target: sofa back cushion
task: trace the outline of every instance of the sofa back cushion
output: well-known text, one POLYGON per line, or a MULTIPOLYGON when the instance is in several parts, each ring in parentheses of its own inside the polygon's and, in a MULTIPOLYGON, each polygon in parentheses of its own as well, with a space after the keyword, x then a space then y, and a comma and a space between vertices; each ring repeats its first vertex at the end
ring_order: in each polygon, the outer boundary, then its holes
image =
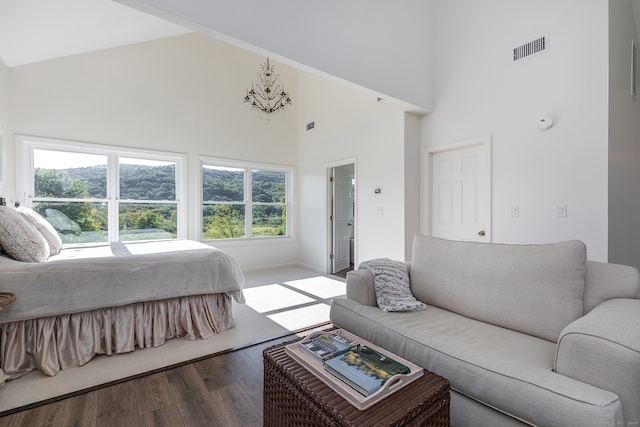
POLYGON ((580 240, 540 245, 516 245, 450 241, 416 234, 414 241, 410 275, 412 295, 427 304, 437 306, 468 317, 556 342, 562 329, 582 315, 582 297, 584 286, 586 247, 580 240))

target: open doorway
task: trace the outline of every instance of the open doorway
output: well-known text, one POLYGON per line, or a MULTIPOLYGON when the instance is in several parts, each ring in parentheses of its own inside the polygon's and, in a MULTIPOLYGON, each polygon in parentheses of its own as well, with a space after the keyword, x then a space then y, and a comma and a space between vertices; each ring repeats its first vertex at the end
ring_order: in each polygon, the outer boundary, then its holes
POLYGON ((354 269, 355 255, 355 220, 356 216, 355 193, 356 184, 355 175, 355 162, 329 168, 330 184, 330 234, 330 273, 346 278, 346 273, 354 269))

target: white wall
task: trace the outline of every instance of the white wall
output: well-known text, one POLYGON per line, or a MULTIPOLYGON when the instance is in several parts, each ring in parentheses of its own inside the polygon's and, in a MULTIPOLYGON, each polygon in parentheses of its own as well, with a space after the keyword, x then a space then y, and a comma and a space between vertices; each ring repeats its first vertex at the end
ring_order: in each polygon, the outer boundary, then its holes
POLYGON ((356 250, 356 266, 363 260, 382 257, 400 260, 405 260, 405 187, 404 166, 405 157, 404 114, 403 109, 388 101, 378 102, 375 96, 301 71, 300 76, 299 176, 300 235, 299 260, 302 265, 323 272, 328 270, 328 189, 327 168, 334 163, 356 158, 356 200, 357 208, 355 224, 356 250), (314 130, 306 131, 305 125, 312 121, 316 123, 314 130), (376 207, 383 207, 383 215, 377 215, 376 207), (376 188, 382 189, 380 194, 373 193, 376 188))
POLYGON ((4 188, 6 184, 6 158, 5 151, 7 135, 9 123, 9 101, 10 79, 9 69, 0 58, 0 197, 7 198, 4 188))
POLYGON ((384 0, 325 0, 319 3, 295 0, 238 0, 234 1, 190 0, 177 1, 167 0, 115 0, 199 31, 265 54, 269 52, 308 71, 317 70, 410 104, 418 111, 431 111, 433 104, 432 46, 433 36, 433 0, 401 0, 392 2, 384 0))
MULTIPOLYGON (((640 56, 640 47, 631 5, 628 0, 609 0, 609 177, 609 262, 632 265, 640 268, 640 228, 638 224, 640 216, 640 124, 640 102, 631 96, 630 72, 631 68, 631 40, 635 41, 638 55, 640 56)), ((640 63, 637 63, 637 79, 640 80, 640 63)), ((640 97, 640 87, 636 87, 636 92, 640 97)))
POLYGON ((411 260, 413 244, 413 238, 416 234, 421 232, 421 213, 420 209, 421 205, 421 190, 420 186, 421 180, 421 164, 420 160, 421 156, 420 146, 421 128, 421 117, 415 115, 410 113, 405 113, 405 127, 404 132, 405 138, 404 181, 405 203, 405 260, 411 260))
POLYGON ((0 128, 5 128, 5 130, 8 125, 9 107, 9 90, 10 86, 9 73, 9 69, 0 58, 0 128))
MULTIPOLYGON (((493 147, 492 228, 494 242, 525 243, 540 243, 579 239, 587 243, 589 259, 607 261, 608 198, 607 189, 608 43, 607 2, 600 0, 541 0, 533 2, 506 0, 483 2, 463 0, 435 0, 435 111, 424 117, 422 125, 423 154, 429 147, 491 134, 493 147), (530 41, 545 33, 549 34, 549 51, 514 64, 510 62, 510 53, 513 47, 530 41), (556 122, 550 130, 537 130, 537 119, 549 115, 556 122), (567 204, 568 217, 562 219, 554 217, 557 204, 567 204), (510 206, 519 205, 520 217, 510 218, 510 206)), ((423 230, 429 230, 427 186, 426 178, 423 182, 423 230)))
MULTIPOLYGON (((196 180, 200 170, 196 160, 197 155, 290 165, 297 163, 297 107, 271 122, 256 117, 242 102, 246 90, 256 78, 256 73, 264 58, 199 34, 179 36, 11 68, 11 118, 13 131, 18 134, 184 153, 188 155, 189 238, 194 238, 201 226, 197 220, 200 198, 196 180)), ((297 241, 289 240, 285 243, 267 244, 217 244, 235 257, 244 269, 295 264, 297 241)), ((276 62, 276 69, 292 93, 293 103, 297 104, 298 71, 276 62)), ((13 144, 8 144, 7 158, 14 159, 13 144)), ((16 173, 12 163, 6 170, 11 174, 16 173)), ((11 134, 7 140, 14 141, 11 134)))

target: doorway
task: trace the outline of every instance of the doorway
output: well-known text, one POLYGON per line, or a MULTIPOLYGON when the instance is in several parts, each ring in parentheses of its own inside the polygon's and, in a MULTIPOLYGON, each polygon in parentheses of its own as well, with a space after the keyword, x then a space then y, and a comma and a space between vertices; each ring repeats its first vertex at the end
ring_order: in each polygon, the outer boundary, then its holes
POLYGON ((355 162, 329 168, 330 198, 329 197, 330 221, 330 252, 329 256, 330 264, 330 273, 345 277, 347 272, 354 269, 355 255, 355 220, 356 216, 355 195, 356 184, 355 179, 355 162))
POLYGON ((450 240, 491 242, 491 138, 485 137, 437 147, 430 151, 430 230, 432 236, 450 240))

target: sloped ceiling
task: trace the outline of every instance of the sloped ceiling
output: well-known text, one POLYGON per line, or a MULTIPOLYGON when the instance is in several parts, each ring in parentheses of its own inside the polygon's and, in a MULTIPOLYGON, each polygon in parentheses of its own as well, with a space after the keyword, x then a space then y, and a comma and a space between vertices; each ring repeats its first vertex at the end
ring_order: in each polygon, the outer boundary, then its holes
MULTIPOLYGON (((193 31, 110 0, 0 0, 0 57, 7 66, 11 67, 49 59, 176 35, 193 31)), ((631 0, 637 28, 640 36, 640 0, 631 0)))
POLYGON ((8 67, 12 67, 34 62, 166 37, 193 31, 110 0, 0 0, 0 57, 8 67))

